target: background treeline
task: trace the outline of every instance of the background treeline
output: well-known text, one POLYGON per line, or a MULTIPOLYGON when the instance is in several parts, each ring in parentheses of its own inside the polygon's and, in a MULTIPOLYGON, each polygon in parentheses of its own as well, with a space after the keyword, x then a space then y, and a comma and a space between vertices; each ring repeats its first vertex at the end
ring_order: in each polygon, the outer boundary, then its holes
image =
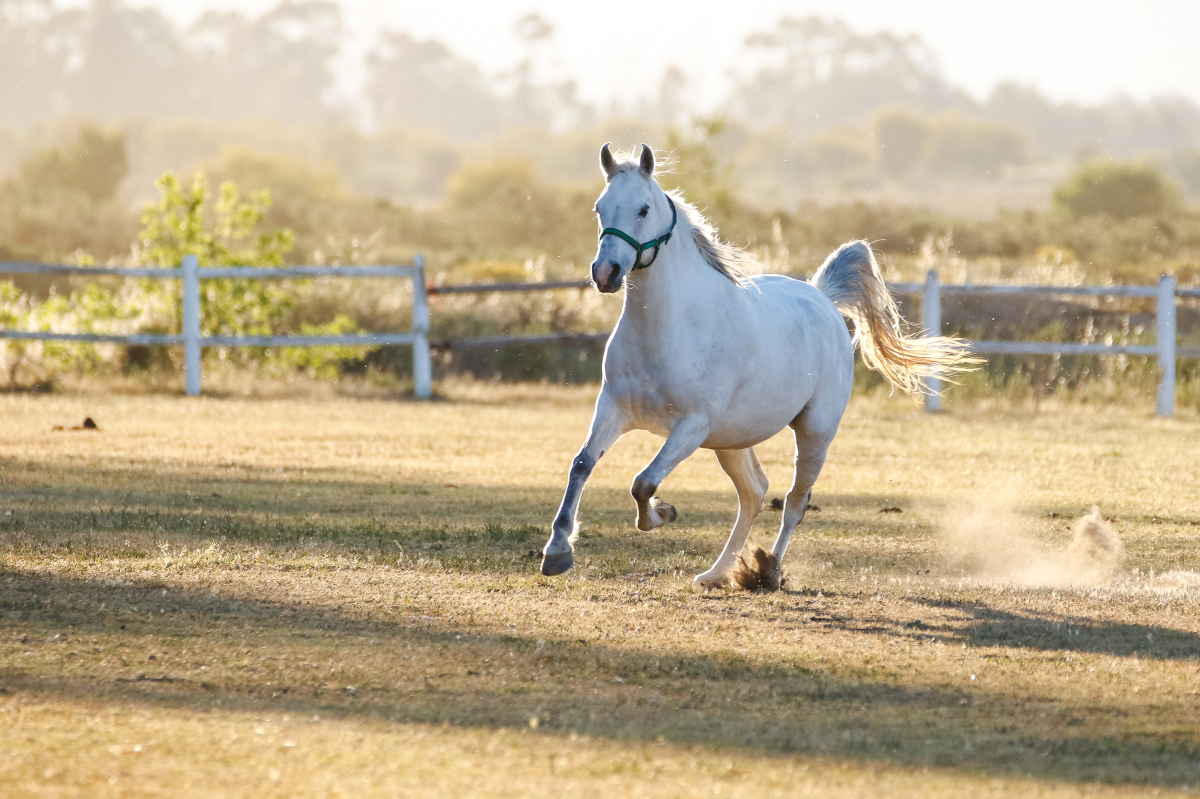
MULTIPOLYGON (((435 41, 417 39, 405 31, 383 30, 362 56, 366 79, 357 87, 339 86, 338 69, 352 49, 338 4, 324 0, 286 0, 257 18, 235 11, 209 11, 183 30, 152 8, 137 8, 117 0, 95 0, 83 5, 59 5, 51 0, 6 0, 0 4, 0 123, 19 128, 65 114, 104 119, 198 117, 214 119, 271 118, 295 125, 350 120, 379 126, 398 125, 438 131, 453 139, 474 139, 513 126, 585 127, 614 115, 667 124, 681 122, 691 113, 687 70, 672 66, 652 85, 653 94, 631 98, 622 106, 599 109, 578 99, 574 82, 545 68, 554 37, 553 26, 534 14, 517 21, 513 33, 524 45, 524 59, 502 74, 488 75, 469 58, 435 41)), ((1161 97, 1144 103, 1120 98, 1098 105, 1053 102, 1032 87, 1002 82, 982 101, 971 96, 942 73, 936 54, 919 37, 857 31, 837 19, 788 18, 745 39, 724 112, 763 128, 780 122, 800 137, 836 126, 862 128, 882 105, 902 104, 929 115, 948 111, 1022 127, 1036 150, 1062 155, 1096 142, 1121 158, 1143 150, 1167 151, 1195 146, 1200 131, 1200 107, 1186 97, 1161 97)))
MULTIPOLYGON (((664 127, 686 123, 695 112, 687 70, 675 65, 647 84, 646 92, 602 108, 581 99, 572 80, 553 67, 554 28, 537 14, 518 19, 511 34, 522 44, 523 57, 508 70, 489 75, 467 55, 399 30, 382 30, 366 48, 353 46, 337 4, 326 0, 287 0, 256 18, 236 11, 207 12, 184 30, 152 8, 137 8, 115 0, 67 6, 48 0, 0 1, 0 173, 11 170, 54 132, 51 120, 82 118, 117 125, 129 134, 130 194, 151 197, 154 177, 166 168, 188 169, 233 142, 294 155, 312 162, 334 164, 354 192, 406 202, 441 198, 446 179, 465 159, 526 155, 547 136, 555 139, 545 173, 556 180, 590 180, 595 140, 610 133, 661 139, 664 127), (352 85, 343 79, 348 67, 363 78, 352 85)), ((727 98, 714 110, 730 122, 719 148, 722 162, 736 166, 745 200, 770 205, 817 196, 934 200, 945 195, 944 181, 1004 183, 976 206, 988 211, 1006 197, 1010 207, 1046 197, 1050 184, 1075 162, 1104 156, 1150 159, 1192 193, 1200 193, 1200 107, 1189 97, 1118 98, 1096 105, 1051 101, 1034 87, 1003 82, 982 100, 965 92, 943 73, 935 53, 919 37, 857 31, 837 19, 788 18, 744 40, 727 98)), ((963 197, 944 201, 962 208, 963 197)))

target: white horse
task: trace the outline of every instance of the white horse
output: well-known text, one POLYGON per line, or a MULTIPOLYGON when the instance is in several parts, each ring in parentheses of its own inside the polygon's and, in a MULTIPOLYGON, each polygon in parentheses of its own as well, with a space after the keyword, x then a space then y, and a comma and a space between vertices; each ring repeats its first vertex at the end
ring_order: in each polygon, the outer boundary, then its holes
POLYGON ((899 316, 867 241, 848 242, 831 255, 808 283, 778 275, 747 276, 741 267, 746 254, 720 240, 701 214, 677 193, 666 194, 654 179, 654 152, 643 144, 639 161, 616 160, 605 143, 599 161, 607 184, 595 207, 602 231, 591 277, 600 292, 613 294, 625 285, 623 312, 606 346, 602 384, 587 440, 571 466, 568 484, 543 553, 542 574, 558 575, 572 567, 576 516, 582 490, 597 461, 626 432, 640 428, 666 438, 661 450, 632 483, 639 531, 649 531, 676 519, 676 510, 654 495, 664 478, 698 448, 712 449, 739 495, 739 513, 726 546, 712 567, 694 578, 699 591, 729 585, 754 520, 762 507, 769 483, 752 448, 790 425, 796 442, 794 478, 770 557, 759 555, 762 584, 778 588, 781 564, 791 537, 800 522, 852 391, 854 345, 859 343, 865 362, 914 397, 924 391, 922 378, 956 371, 969 361, 963 343, 944 337, 912 338, 901 334, 899 316), (855 323, 853 340, 843 317, 855 323))

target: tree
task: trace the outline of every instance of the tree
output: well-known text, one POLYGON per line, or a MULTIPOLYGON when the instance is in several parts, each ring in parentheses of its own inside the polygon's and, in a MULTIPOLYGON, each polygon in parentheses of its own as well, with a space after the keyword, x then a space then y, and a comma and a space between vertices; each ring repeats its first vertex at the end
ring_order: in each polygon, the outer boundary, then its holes
POLYGON ((538 14, 530 12, 523 17, 514 26, 513 33, 522 41, 525 52, 524 58, 511 71, 500 77, 509 87, 506 99, 509 107, 509 123, 523 126, 536 126, 557 130, 575 127, 592 120, 593 110, 578 99, 576 82, 571 79, 561 79, 564 70, 554 57, 553 39, 554 26, 538 14))
POLYGON ((194 94, 198 77, 193 56, 188 50, 178 30, 156 9, 135 9, 118 0, 94 0, 89 6, 59 14, 57 25, 69 49, 70 59, 63 81, 67 109, 101 119, 115 119, 138 115, 171 116, 194 111, 194 94))
POLYGON ((454 55, 447 47, 437 41, 419 41, 405 33, 386 31, 368 58, 367 94, 379 122, 438 130, 455 137, 472 138, 493 132, 503 125, 503 112, 500 103, 475 65, 454 55))
POLYGON ((1098 141, 1105 150, 1126 156, 1147 150, 1174 150, 1193 146, 1200 138, 1200 107, 1190 98, 1179 96, 1156 97, 1140 102, 1120 96, 1098 105, 1052 101, 1034 87, 1004 81, 996 86, 979 111, 986 117, 1019 125, 1031 131, 1038 146, 1052 153, 1065 155, 1098 141))
POLYGON ((917 36, 900 36, 886 31, 870 34, 859 33, 840 20, 811 16, 803 19, 783 18, 773 30, 751 34, 744 44, 746 59, 757 66, 737 80, 732 104, 735 111, 757 124, 779 121, 792 125, 794 133, 810 132, 837 124, 861 124, 872 111, 888 103, 902 103, 924 110, 970 106, 970 98, 944 80, 934 51, 917 36))
POLYGON ((210 115, 228 118, 253 116, 272 117, 291 123, 313 123, 329 120, 332 114, 328 95, 334 85, 333 60, 341 48, 344 31, 339 5, 328 0, 285 0, 264 15, 253 20, 237 12, 207 12, 189 29, 187 39, 201 43, 197 56, 198 107, 210 115))
POLYGON ((70 54, 55 34, 55 15, 51 0, 0 0, 0 121, 16 126, 25 126, 59 112, 63 107, 62 82, 70 54))

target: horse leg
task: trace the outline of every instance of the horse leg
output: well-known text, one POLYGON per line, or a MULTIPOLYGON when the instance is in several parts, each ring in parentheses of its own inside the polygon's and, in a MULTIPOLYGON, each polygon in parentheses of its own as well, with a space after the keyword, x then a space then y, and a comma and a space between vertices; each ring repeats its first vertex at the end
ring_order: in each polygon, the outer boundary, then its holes
POLYGON ((635 479, 630 491, 637 504, 637 526, 640 531, 647 532, 672 521, 678 516, 674 507, 662 502, 654 495, 658 487, 670 472, 697 449, 708 436, 708 421, 703 417, 694 416, 683 419, 675 427, 654 459, 635 479))
POLYGON ((695 577, 694 589, 706 591, 721 588, 728 584, 739 554, 746 543, 751 526, 762 508, 769 482, 752 448, 738 450, 716 450, 719 464, 733 482, 739 496, 739 509, 737 519, 721 555, 709 570, 695 577))
POLYGON ((835 435, 842 413, 818 412, 811 403, 791 424, 796 442, 795 461, 793 484, 787 496, 780 528, 771 553, 780 568, 792 535, 804 518, 814 485, 827 456, 827 450, 835 435))
POLYGON ((576 527, 576 516, 583 489, 598 460, 627 429, 628 423, 625 416, 611 399, 602 392, 598 398, 587 441, 572 463, 567 486, 559 509, 553 522, 551 536, 543 551, 542 574, 549 576, 561 574, 573 566, 572 537, 576 527))

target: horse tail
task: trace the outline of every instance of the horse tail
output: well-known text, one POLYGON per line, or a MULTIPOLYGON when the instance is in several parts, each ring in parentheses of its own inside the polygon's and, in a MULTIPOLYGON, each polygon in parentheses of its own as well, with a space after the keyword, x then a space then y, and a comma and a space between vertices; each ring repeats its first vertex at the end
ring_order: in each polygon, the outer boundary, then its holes
POLYGON ((878 263, 868 242, 860 240, 845 243, 829 256, 809 282, 832 300, 844 317, 854 322, 854 343, 859 346, 865 363, 897 387, 916 398, 931 392, 923 377, 944 377, 970 369, 981 360, 970 357, 968 345, 958 338, 941 336, 907 336, 902 331, 903 320, 882 276, 878 263))

